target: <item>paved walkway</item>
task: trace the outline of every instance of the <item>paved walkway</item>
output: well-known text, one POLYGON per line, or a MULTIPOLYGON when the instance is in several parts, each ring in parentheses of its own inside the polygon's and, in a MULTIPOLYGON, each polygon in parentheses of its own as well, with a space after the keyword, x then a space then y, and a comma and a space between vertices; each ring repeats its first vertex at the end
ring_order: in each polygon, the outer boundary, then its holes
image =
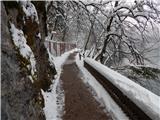
POLYGON ((74 54, 71 54, 66 62, 63 67, 63 71, 61 75, 62 85, 63 88, 65 92, 65 109, 64 107, 65 112, 63 116, 63 120, 111 120, 109 116, 104 112, 102 106, 101 108, 98 102, 97 102, 93 96, 89 91, 87 87, 83 82, 79 74, 80 74, 80 71, 75 62, 75 57, 76 53, 72 53, 74 54))

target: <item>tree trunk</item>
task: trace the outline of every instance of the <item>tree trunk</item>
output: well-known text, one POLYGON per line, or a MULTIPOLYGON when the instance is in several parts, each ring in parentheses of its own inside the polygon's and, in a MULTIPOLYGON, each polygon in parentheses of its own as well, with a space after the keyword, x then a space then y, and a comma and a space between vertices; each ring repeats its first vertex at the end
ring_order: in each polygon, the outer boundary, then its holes
POLYGON ((90 28, 88 37, 84 48, 84 51, 86 51, 88 43, 89 43, 90 37, 93 29, 94 23, 95 22, 91 22, 91 27, 90 28))
MULTIPOLYGON (((104 58, 103 54, 105 53, 107 45, 109 42, 109 40, 110 36, 107 36, 104 41, 102 49, 100 53, 97 57, 96 60, 100 59, 100 62, 103 63, 104 58)), ((113 17, 111 17, 109 21, 109 23, 107 27, 107 32, 109 33, 111 30, 111 26, 113 21, 113 17)), ((118 1, 116 1, 114 7, 117 7, 118 5, 118 1)))

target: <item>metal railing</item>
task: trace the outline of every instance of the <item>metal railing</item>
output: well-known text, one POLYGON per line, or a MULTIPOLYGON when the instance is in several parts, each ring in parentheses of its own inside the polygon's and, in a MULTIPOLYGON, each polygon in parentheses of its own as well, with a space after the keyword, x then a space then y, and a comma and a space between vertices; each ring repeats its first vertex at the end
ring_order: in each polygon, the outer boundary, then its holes
POLYGON ((76 44, 71 42, 61 42, 49 40, 46 40, 45 42, 45 46, 49 49, 50 53, 56 56, 59 56, 65 52, 66 52, 72 49, 76 48, 76 44))

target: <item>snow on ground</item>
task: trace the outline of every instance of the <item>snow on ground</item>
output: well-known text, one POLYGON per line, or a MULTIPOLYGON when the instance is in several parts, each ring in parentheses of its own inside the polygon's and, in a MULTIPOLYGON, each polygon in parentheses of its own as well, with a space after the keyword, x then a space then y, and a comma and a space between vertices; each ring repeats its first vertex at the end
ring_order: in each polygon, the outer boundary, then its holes
POLYGON ((42 90, 41 89, 42 93, 42 94, 44 98, 45 108, 44 106, 44 111, 46 118, 46 120, 61 120, 61 116, 63 115, 64 101, 65 98, 63 89, 61 85, 62 84, 60 79, 60 75, 62 71, 62 67, 69 55, 75 51, 77 51, 77 49, 74 49, 72 50, 61 55, 62 56, 54 57, 49 51, 48 49, 49 56, 49 60, 51 65, 55 65, 56 71, 57 71, 56 80, 55 78, 52 82, 52 84, 50 88, 51 91, 49 92, 45 92, 42 90))
POLYGON ((76 63, 81 71, 83 75, 84 78, 81 78, 85 81, 82 81, 86 84, 90 84, 89 85, 91 88, 96 94, 96 96, 94 95, 97 100, 97 101, 101 103, 101 105, 105 106, 106 111, 108 111, 111 115, 114 120, 129 120, 127 116, 125 115, 121 109, 114 101, 110 96, 109 94, 97 80, 90 74, 86 68, 84 68, 83 63, 83 57, 82 60, 79 60, 78 54, 76 57, 76 63))
POLYGON ((148 115, 153 119, 155 120, 159 120, 160 118, 160 97, 156 95, 148 90, 144 88, 127 78, 105 66, 98 62, 92 59, 88 58, 86 58, 85 61, 100 73, 105 77, 118 88, 129 98, 138 106, 148 115))
POLYGON ((57 72, 61 73, 62 67, 64 63, 70 54, 78 50, 79 49, 74 49, 68 52, 66 52, 60 56, 56 57, 54 61, 55 63, 55 65, 57 72))
MULTIPOLYGON (((23 31, 16 28, 14 24, 10 23, 11 28, 10 29, 12 36, 13 41, 15 45, 18 49, 19 53, 20 51, 20 55, 22 55, 25 59, 29 60, 30 64, 31 65, 27 65, 28 69, 31 70, 31 74, 33 77, 36 71, 36 65, 35 67, 36 63, 35 58, 33 53, 31 49, 27 44, 26 39, 24 36, 24 35, 23 31)), ((28 77, 31 79, 32 83, 33 81, 33 80, 31 76, 28 77)))

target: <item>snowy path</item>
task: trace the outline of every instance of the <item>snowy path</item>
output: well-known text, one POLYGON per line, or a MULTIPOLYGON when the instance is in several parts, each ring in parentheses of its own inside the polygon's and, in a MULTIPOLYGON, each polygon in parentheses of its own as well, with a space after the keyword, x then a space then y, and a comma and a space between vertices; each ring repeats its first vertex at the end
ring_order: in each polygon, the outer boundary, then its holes
POLYGON ((104 107, 100 106, 100 105, 93 96, 89 89, 85 84, 82 79, 82 77, 79 69, 76 64, 75 59, 76 53, 74 53, 70 55, 68 59, 65 63, 63 67, 63 70, 60 78, 62 81, 62 86, 64 90, 65 98, 65 106, 64 110, 65 112, 63 116, 63 120, 111 120, 111 119, 104 111, 104 107))
MULTIPOLYGON (((56 63, 56 69, 58 72, 56 79, 53 81, 53 85, 51 87, 51 92, 46 92, 42 91, 43 97, 44 95, 45 105, 44 111, 47 120, 112 120, 110 119, 119 120, 129 120, 130 117, 137 120, 137 116, 143 119, 143 112, 137 108, 135 104, 130 105, 131 101, 120 93, 119 90, 112 89, 111 85, 107 82, 106 78, 102 78, 100 74, 99 76, 96 71, 92 71, 86 69, 86 64, 83 63, 83 59, 80 61, 78 55, 76 55, 77 49, 65 53, 61 56, 54 59, 50 53, 50 61, 56 63), (135 107, 137 110, 134 112, 135 107), (105 80, 105 85, 103 81, 103 80, 105 80), (127 101, 124 104, 123 101, 127 101), (116 95, 116 97, 113 96, 116 95), (126 116, 129 115, 129 119, 128 116, 126 116)), ((156 120, 160 120, 155 116, 159 115, 158 113, 159 109, 151 109, 153 108, 157 108, 159 104, 158 99, 155 95, 149 94, 149 91, 144 90, 147 95, 146 98, 142 93, 141 89, 136 95, 140 96, 139 99, 144 98, 144 102, 142 101, 140 105, 149 105, 149 107, 145 107, 145 110, 149 111, 147 115, 150 113, 156 114, 152 117, 156 120), (152 96, 147 98, 148 94, 152 96), (152 98, 154 100, 149 100, 148 98, 152 98), (157 103, 157 107, 153 106, 157 103), (154 110, 151 113, 150 110, 154 110), (156 100, 158 102, 153 102, 156 100)), ((124 78, 127 83, 123 85, 135 85, 133 84, 127 84, 128 79, 123 77, 112 71, 108 68, 92 60, 89 60, 92 65, 100 70, 103 69, 99 73, 103 73, 108 76, 113 76, 112 82, 119 79, 124 80, 124 78)), ((132 88, 130 86, 126 94, 128 95, 131 91, 132 88)), ((133 90, 133 93, 135 93, 139 87, 136 87, 136 90, 133 90)), ((122 88, 126 90, 126 86, 122 88)), ((118 86, 121 82, 118 82, 118 86)), ((86 58, 85 61, 86 63, 86 58)))

